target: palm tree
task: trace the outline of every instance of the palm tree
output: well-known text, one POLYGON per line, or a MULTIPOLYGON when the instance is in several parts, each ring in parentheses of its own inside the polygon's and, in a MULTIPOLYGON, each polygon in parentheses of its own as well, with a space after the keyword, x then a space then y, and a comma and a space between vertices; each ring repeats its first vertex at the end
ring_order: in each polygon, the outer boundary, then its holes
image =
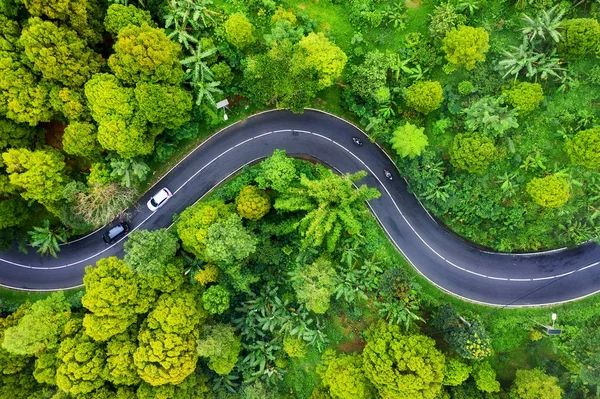
POLYGON ((190 49, 190 43, 197 43, 199 35, 204 27, 208 26, 208 21, 212 21, 212 17, 218 13, 207 8, 212 4, 212 0, 170 0, 168 6, 169 11, 165 18, 165 28, 170 31, 168 36, 176 40, 183 45, 186 49, 190 49))
POLYGON ((196 83, 196 82, 212 81, 212 72, 206 63, 206 59, 214 54, 217 50, 217 48, 212 48, 207 50, 203 50, 201 42, 198 42, 196 48, 191 50, 192 55, 183 59, 179 62, 186 68, 184 79, 186 81, 196 83))
POLYGON ((60 252, 59 242, 66 243, 67 239, 67 232, 63 227, 55 228, 51 228, 49 220, 44 220, 44 227, 33 227, 33 230, 27 233, 31 236, 30 246, 38 248, 37 252, 43 255, 51 254, 55 259, 57 257, 57 252, 60 252))
POLYGON ((196 104, 200 105, 205 98, 214 106, 216 105, 216 101, 213 94, 220 94, 224 92, 219 88, 220 82, 212 82, 205 82, 189 83, 196 92, 196 104))
POLYGON ((557 43, 563 38, 559 31, 562 19, 566 10, 558 9, 558 5, 556 5, 549 10, 545 10, 534 18, 524 14, 522 18, 526 25, 521 30, 524 35, 528 37, 529 41, 533 42, 536 38, 540 37, 545 41, 547 36, 557 43))
POLYGON ((526 37, 523 42, 519 47, 511 46, 513 51, 504 51, 506 58, 499 62, 499 66, 507 71, 503 77, 510 75, 514 75, 515 82, 522 72, 525 71, 525 76, 536 81, 540 78, 545 81, 551 75, 557 78, 559 77, 558 72, 565 69, 560 66, 561 62, 554 50, 548 55, 542 52, 539 52, 532 48, 526 37))

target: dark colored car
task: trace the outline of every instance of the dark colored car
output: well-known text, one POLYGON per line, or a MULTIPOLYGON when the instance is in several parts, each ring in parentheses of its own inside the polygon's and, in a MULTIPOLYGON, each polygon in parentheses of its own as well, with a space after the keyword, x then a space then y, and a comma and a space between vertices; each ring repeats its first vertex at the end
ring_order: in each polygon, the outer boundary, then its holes
POLYGON ((127 234, 130 230, 129 225, 125 222, 120 222, 119 224, 110 228, 104 233, 103 238, 106 244, 111 244, 118 240, 127 234))

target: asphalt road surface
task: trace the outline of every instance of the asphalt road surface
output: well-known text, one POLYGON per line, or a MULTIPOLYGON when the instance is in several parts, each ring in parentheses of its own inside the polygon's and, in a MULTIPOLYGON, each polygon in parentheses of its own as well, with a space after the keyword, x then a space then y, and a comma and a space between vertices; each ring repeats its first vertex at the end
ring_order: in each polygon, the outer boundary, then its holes
MULTIPOLYGON (((132 231, 139 228, 151 230, 169 226, 172 222, 172 215, 180 213, 244 165, 272 154, 275 149, 285 149, 289 155, 309 155, 344 173, 365 170, 369 173, 361 182, 381 190, 381 198, 370 201, 369 205, 391 240, 417 270, 431 282, 448 293, 471 301, 500 306, 528 306, 552 304, 577 299, 600 291, 600 247, 592 242, 576 248, 532 254, 504 254, 487 252, 470 244, 437 223, 408 191, 405 181, 399 176, 393 163, 379 147, 369 141, 359 129, 341 119, 321 112, 307 110, 302 116, 286 111, 273 111, 260 114, 228 127, 200 145, 166 175, 130 209, 132 231), (148 199, 162 187, 168 187, 175 195, 154 214, 145 206, 148 199), (354 136, 362 137, 364 146, 356 146, 350 139, 354 136), (383 169, 392 171, 393 181, 385 178, 383 169)), ((114 255, 122 256, 124 239, 110 247, 103 243, 101 230, 62 246, 58 259, 39 256, 33 249, 26 255, 15 250, 0 253, 0 284, 10 288, 39 291, 63 289, 81 286, 85 266, 93 264, 100 258, 114 255)))

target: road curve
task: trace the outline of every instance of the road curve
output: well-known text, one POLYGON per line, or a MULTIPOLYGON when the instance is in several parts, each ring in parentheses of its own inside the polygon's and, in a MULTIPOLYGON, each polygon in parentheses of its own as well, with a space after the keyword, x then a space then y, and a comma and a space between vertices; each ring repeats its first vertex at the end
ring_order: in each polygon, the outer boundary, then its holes
MULTIPOLYGON (((285 149, 289 155, 309 155, 344 173, 365 170, 369 173, 361 182, 380 189, 382 196, 369 202, 370 207, 391 240, 421 275, 444 291, 464 299, 484 304, 511 307, 549 305, 578 299, 600 291, 600 247, 594 243, 588 243, 577 248, 534 254, 507 254, 486 252, 473 246, 438 224, 408 191, 406 183, 398 174, 392 161, 379 147, 365 139, 362 147, 354 146, 350 137, 365 135, 358 128, 339 118, 319 111, 307 110, 303 115, 297 115, 287 111, 270 111, 256 115, 222 130, 191 152, 166 175, 130 209, 132 229, 156 229, 172 225, 172 215, 180 213, 244 165, 272 154, 275 149, 285 149), (168 187, 175 195, 154 214, 145 205, 150 196, 162 186, 168 187), (384 178, 383 169, 392 170, 393 182, 384 178)), ((0 253, 0 285, 10 288, 37 291, 49 291, 81 286, 85 265, 93 264, 102 257, 123 255, 123 240, 107 247, 101 239, 103 229, 61 247, 59 258, 41 257, 33 251, 23 254, 15 250, 0 253)))

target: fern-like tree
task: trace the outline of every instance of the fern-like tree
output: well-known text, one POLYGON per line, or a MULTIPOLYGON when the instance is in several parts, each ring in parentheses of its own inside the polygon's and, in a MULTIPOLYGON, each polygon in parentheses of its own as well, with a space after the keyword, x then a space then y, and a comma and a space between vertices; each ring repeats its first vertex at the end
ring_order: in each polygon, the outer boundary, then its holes
POLYGON ((560 32, 562 19, 565 13, 565 9, 560 9, 558 4, 548 10, 545 10, 533 18, 525 14, 522 17, 524 25, 521 31, 526 38, 531 42, 534 42, 535 40, 540 38, 545 41, 548 37, 557 43, 563 38, 560 32))
POLYGON ((406 124, 398 128, 394 131, 393 136, 390 140, 393 149, 403 158, 408 157, 412 159, 420 155, 424 149, 428 144, 428 139, 424 133, 424 128, 420 128, 406 121, 406 124))
POLYGON ((342 176, 335 175, 331 170, 320 167, 320 177, 311 181, 305 174, 301 176, 299 186, 289 188, 275 201, 274 208, 281 211, 291 212, 306 211, 298 227, 302 233, 304 246, 320 247, 324 242, 328 251, 332 252, 343 233, 353 236, 358 236, 362 230, 361 218, 366 211, 363 205, 364 201, 380 197, 380 193, 374 188, 370 188, 365 185, 355 188, 354 184, 368 174, 363 171, 342 176))
POLYGON ((515 82, 520 75, 522 75, 537 82, 540 79, 545 81, 551 76, 559 78, 558 72, 565 70, 561 66, 562 62, 556 55, 555 49, 548 54, 536 50, 531 44, 525 36, 523 42, 519 47, 511 46, 509 51, 503 51, 505 58, 498 62, 500 68, 506 71, 504 78, 510 75, 514 76, 515 82))
POLYGON ((55 258, 57 258, 57 253, 60 251, 59 242, 64 243, 67 241, 67 233, 65 229, 61 227, 56 228, 50 226, 50 221, 45 219, 43 227, 33 227, 32 231, 28 232, 31 238, 29 242, 30 246, 38 248, 37 252, 44 256, 49 254, 55 258))
POLYGON ((189 49, 192 55, 183 59, 180 61, 184 68, 185 72, 184 79, 189 82, 209 81, 213 81, 213 73, 209 67, 208 62, 213 55, 217 52, 217 48, 213 47, 208 49, 203 48, 203 44, 200 40, 195 48, 189 49))

